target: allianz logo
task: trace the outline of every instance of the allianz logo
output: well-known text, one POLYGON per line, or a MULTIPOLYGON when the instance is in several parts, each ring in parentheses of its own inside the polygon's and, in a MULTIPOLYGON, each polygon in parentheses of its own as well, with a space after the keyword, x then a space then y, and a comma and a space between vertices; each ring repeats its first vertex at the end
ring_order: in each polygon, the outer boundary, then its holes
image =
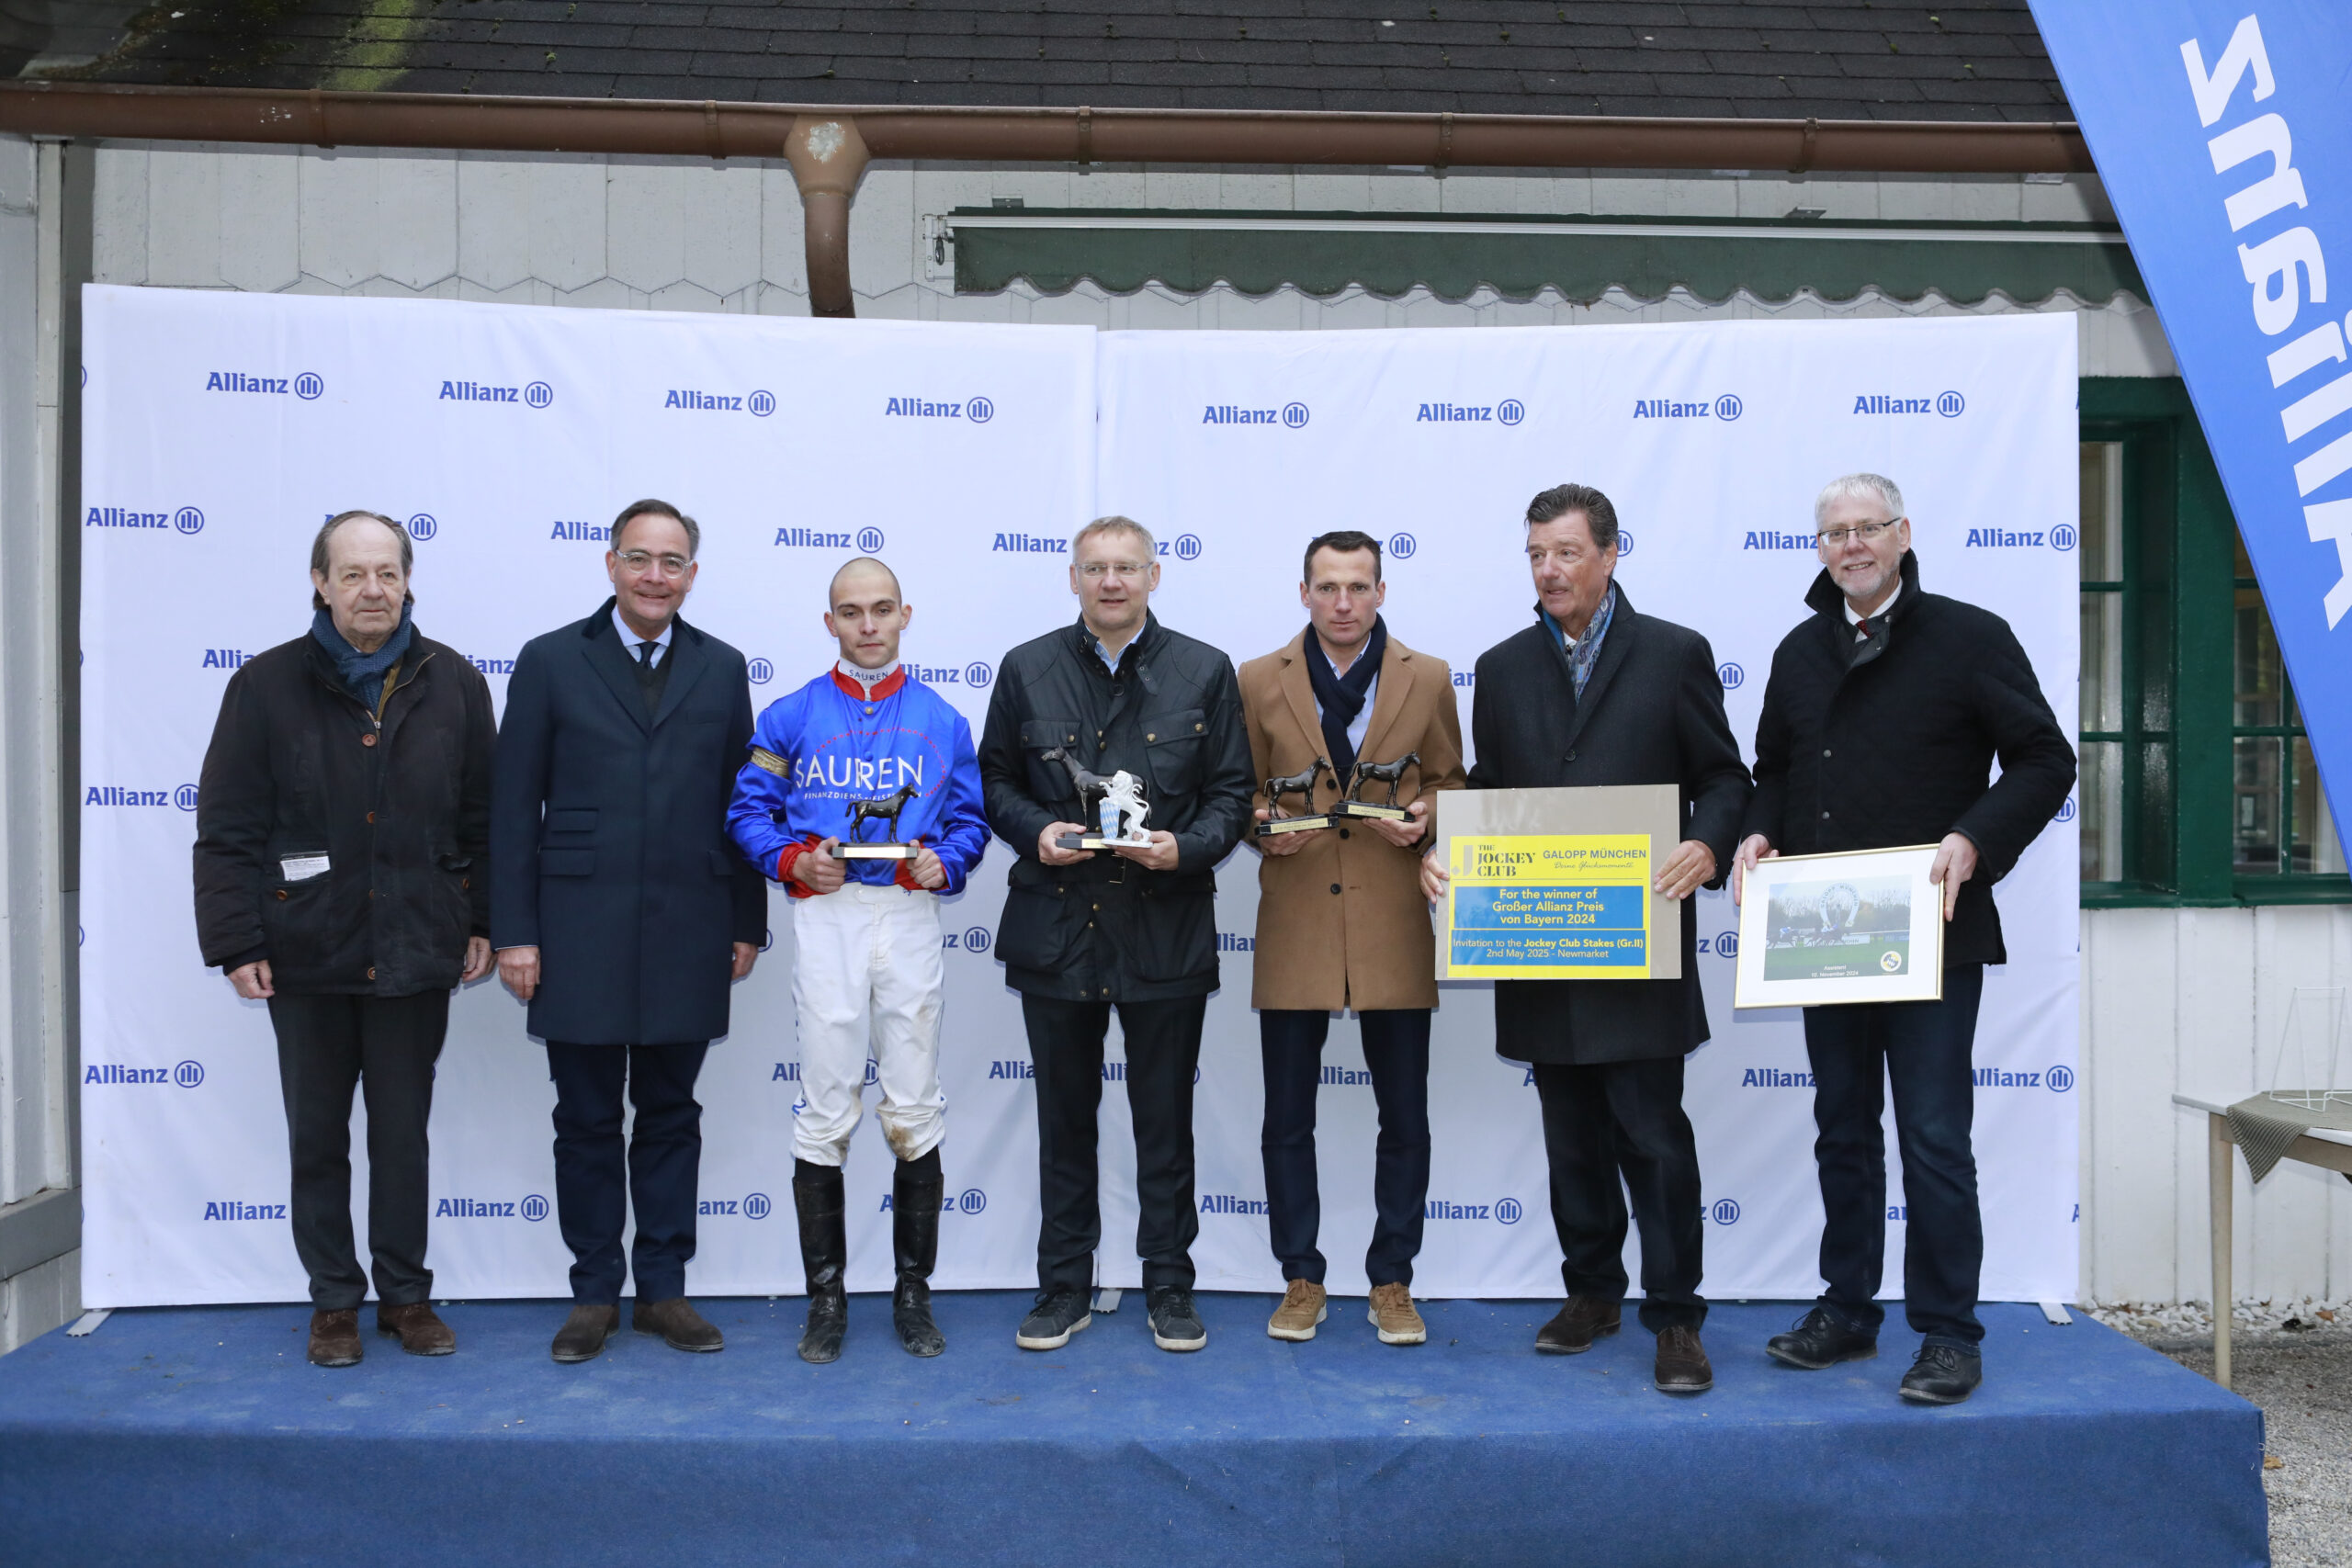
POLYGON ((885 546, 886 536, 879 527, 866 526, 854 533, 814 530, 803 527, 779 527, 772 542, 775 547, 857 550, 869 555, 879 553, 885 546))
POLYGON ((85 526, 161 531, 173 530, 185 535, 192 535, 202 531, 205 519, 200 508, 184 506, 172 511, 149 511, 116 506, 91 506, 85 513, 85 526))
POLYGON ((235 372, 209 372, 204 390, 210 392, 270 395, 294 395, 305 400, 314 400, 323 393, 323 381, 317 374, 306 372, 292 378, 276 378, 235 372))
POLYGON ((85 1066, 83 1080, 84 1086, 156 1086, 170 1084, 190 1089, 201 1085, 205 1077, 203 1066, 193 1060, 184 1060, 170 1067, 144 1067, 110 1064, 92 1064, 85 1066))
POLYGON ((773 413, 776 405, 774 395, 762 389, 744 395, 715 394, 695 389, 669 389, 666 394, 663 408, 701 412, 748 412, 755 417, 764 418, 773 413))
POLYGON ((547 382, 536 380, 520 387, 477 383, 468 380, 442 380, 437 400, 473 403, 525 404, 535 409, 546 409, 553 401, 553 390, 547 382))
POLYGON ((1067 539, 1018 534, 999 533, 994 535, 991 548, 993 552, 1068 554, 1069 543, 1067 539))
POLYGON ((233 669, 242 666, 251 656, 241 650, 230 649, 209 649, 203 650, 201 667, 207 669, 233 669))
POLYGON ((1267 1201, 1243 1198, 1234 1194, 1206 1193, 1199 1200, 1199 1213, 1204 1213, 1249 1215, 1263 1215, 1269 1213, 1267 1201))
POLYGON ((1419 404, 1415 423, 1497 423, 1506 425, 1518 425, 1525 417, 1525 406, 1517 400, 1506 400, 1495 405, 1456 405, 1444 402, 1419 404))
POLYGON ((1635 419, 1669 420, 1711 418, 1726 423, 1737 420, 1744 412, 1744 401, 1735 394, 1725 393, 1711 399, 1683 400, 1669 398, 1636 399, 1631 416, 1635 419))
POLYGON ((85 792, 85 807, 160 807, 174 805, 184 810, 195 810, 198 804, 198 786, 190 784, 180 785, 175 790, 147 790, 117 785, 91 785, 85 792))
POLYGON ((2007 530, 1992 528, 1971 528, 1966 535, 1963 547, 1992 548, 2049 547, 2063 553, 2072 551, 2078 542, 2077 531, 2073 525, 2062 524, 2049 530, 2007 530))
POLYGON ((1816 547, 1816 540, 1812 534, 1764 530, 1746 532, 1742 550, 1778 550, 1813 552, 1816 547))
POLYGON ((1373 1079, 1368 1069, 1354 1069, 1337 1065, 1326 1065, 1320 1069, 1318 1083, 1326 1085, 1369 1085, 1373 1079))
MULTIPOLYGON (((801 1064, 797 1061, 774 1063, 770 1082, 802 1082, 801 1064)), ((878 1063, 870 1056, 866 1062, 864 1076, 864 1087, 874 1087, 878 1081, 878 1063)), ((792 1110, 797 1116, 803 1106, 797 1101, 792 1110)))
POLYGON ((485 1219, 519 1218, 531 1223, 544 1221, 549 1213, 548 1201, 543 1195, 532 1194, 514 1201, 489 1201, 468 1198, 441 1198, 435 1201, 433 1218, 485 1219))
POLYGON ((742 1217, 755 1221, 765 1220, 773 1211, 773 1201, 764 1192, 752 1192, 741 1200, 724 1199, 705 1199, 698 1201, 697 1212, 700 1215, 717 1217, 742 1217))
POLYGON ((959 400, 935 400, 914 397, 888 397, 886 402, 884 417, 962 419, 974 423, 984 423, 992 419, 995 410, 991 400, 980 395, 959 400))
POLYGON ((1851 413, 1860 416, 1893 416, 1938 414, 1948 418, 1956 417, 1965 411, 1966 402, 1963 395, 1954 390, 1947 390, 1931 397, 1908 397, 1885 394, 1857 394, 1851 413))
POLYGON ((1254 408, 1222 403, 1205 405, 1200 423, 1216 425, 1282 426, 1292 429, 1305 428, 1312 418, 1306 404, 1294 400, 1277 408, 1254 408))
POLYGON ((2054 1092, 2066 1092, 2074 1087, 2075 1076, 2073 1069, 2059 1064, 2044 1071, 2012 1071, 1990 1067, 1978 1068, 1973 1072, 1973 1080, 1976 1088, 2043 1088, 2054 1092))
POLYGON ((1219 931, 1216 934, 1216 948, 1218 952, 1254 952, 1254 938, 1237 933, 1219 931))
POLYGON ((1034 1079, 1035 1075, 1034 1065, 1030 1062, 1008 1059, 990 1061, 988 1077, 992 1080, 1002 1079, 1012 1080, 1034 1079))
POLYGON ((238 1201, 207 1201, 201 1220, 208 1222, 283 1221, 288 1217, 288 1206, 283 1203, 250 1203, 238 1201))
MULTIPOLYGON (((984 1190, 976 1188, 966 1190, 960 1193, 943 1193, 940 1210, 941 1213, 960 1213, 966 1214, 978 1214, 986 1210, 988 1200, 984 1190)), ((880 1198, 879 1213, 894 1212, 894 1194, 886 1192, 880 1198)))
POLYGON ((484 658, 468 655, 460 655, 464 660, 484 674, 512 675, 514 668, 514 660, 484 658))
POLYGON ((1808 1072, 1791 1072, 1768 1067, 1764 1068, 1748 1068, 1744 1070, 1740 1087, 1770 1089, 1811 1089, 1815 1087, 1814 1076, 1808 1072))
POLYGON ((1441 1199, 1429 1199, 1424 1205, 1424 1218, 1430 1220, 1451 1221, 1490 1221, 1507 1225, 1517 1224, 1522 1216, 1522 1207, 1515 1197, 1504 1197, 1491 1203, 1458 1203, 1441 1199))
MULTIPOLYGON (((1101 1071, 1103 1081, 1125 1083, 1127 1077, 1127 1064, 1123 1061, 1106 1061, 1102 1067, 1101 1071)), ((1201 1080, 1201 1069, 1196 1066, 1193 1075, 1193 1081, 1196 1086, 1201 1080)))
POLYGON ((553 523, 549 536, 549 539, 574 542, 605 542, 609 540, 610 529, 608 525, 600 525, 579 520, 558 520, 553 523))

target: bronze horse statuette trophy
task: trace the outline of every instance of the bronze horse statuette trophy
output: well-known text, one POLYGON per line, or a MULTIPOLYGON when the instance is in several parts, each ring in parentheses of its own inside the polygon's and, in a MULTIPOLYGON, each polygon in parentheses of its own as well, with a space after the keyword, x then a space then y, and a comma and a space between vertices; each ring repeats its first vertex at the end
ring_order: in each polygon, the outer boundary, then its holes
POLYGON ((919 844, 890 841, 865 841, 859 837, 865 822, 872 820, 885 824, 885 831, 895 838, 901 811, 921 791, 917 784, 909 784, 888 795, 868 799, 854 799, 847 803, 851 819, 848 833, 837 840, 831 852, 836 859, 913 860, 921 849, 919 844))
POLYGON ((1408 769, 1418 766, 1420 760, 1417 752, 1410 752, 1387 763, 1366 763, 1360 761, 1353 771, 1346 798, 1332 807, 1332 817, 1403 821, 1409 819, 1409 811, 1396 803, 1403 777, 1408 769), (1369 803, 1361 798, 1367 784, 1385 782, 1389 787, 1386 804, 1369 803))
POLYGON ((1326 759, 1318 756, 1309 767, 1294 775, 1266 779, 1261 786, 1271 816, 1269 820, 1256 825, 1256 837, 1264 838, 1331 827, 1334 818, 1327 814, 1313 814, 1315 788, 1322 774, 1330 773, 1336 786, 1338 774, 1326 759), (1284 796, 1294 795, 1300 796, 1308 815, 1284 816, 1282 802, 1284 796))
POLYGON ((1093 829, 1075 834, 1064 833, 1057 840, 1057 847, 1066 850, 1104 851, 1120 845, 1149 842, 1140 825, 1148 808, 1143 800, 1141 782, 1123 770, 1107 776, 1090 772, 1058 746, 1040 752, 1040 760, 1062 763, 1080 799, 1080 821, 1097 824, 1093 829))

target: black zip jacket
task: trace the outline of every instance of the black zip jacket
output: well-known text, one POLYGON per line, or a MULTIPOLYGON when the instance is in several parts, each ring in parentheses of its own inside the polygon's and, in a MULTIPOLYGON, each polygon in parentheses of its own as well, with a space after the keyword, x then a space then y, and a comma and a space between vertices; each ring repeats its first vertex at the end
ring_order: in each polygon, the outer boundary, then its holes
POLYGON ((495 726, 486 681, 460 654, 416 634, 382 700, 380 720, 344 686, 328 654, 309 634, 249 659, 230 679, 200 775, 194 863, 196 922, 204 962, 229 969, 266 957, 279 992, 405 996, 457 985, 469 936, 488 934, 488 829, 495 726), (310 876, 285 863, 322 856, 329 869, 310 876))
POLYGON ((996 947, 1011 987, 1026 994, 1066 1000, 1148 1001, 1206 994, 1219 983, 1214 908, 1216 865, 1232 851, 1251 821, 1250 756, 1235 671, 1223 651, 1165 628, 1148 613, 1145 626, 1126 651, 1116 677, 1105 667, 1082 621, 1015 648, 1002 659, 978 750, 988 819, 1015 853, 996 947), (1158 873, 1106 852, 1070 866, 1046 866, 1037 857, 1038 836, 1052 821, 1080 821, 1079 800, 1065 766, 1042 755, 1057 747, 1101 776, 1124 769, 1143 781, 1148 830, 1168 830, 1180 846, 1176 870, 1158 873))
POLYGON ((1742 836, 1760 833, 1783 855, 1930 844, 1958 831, 1975 843, 1979 859, 1945 931, 1945 964, 2007 961, 1992 889, 2061 809, 2076 780, 2076 756, 2046 702, 2026 654, 2006 621, 1981 607, 1920 591, 1916 554, 1906 551, 1900 565, 1901 586, 1872 644, 1857 653, 1842 595, 1825 569, 1805 596, 1815 615, 1790 632, 1776 650, 1758 724, 1753 795, 1742 836), (1989 774, 1996 756, 2003 769, 1997 783, 1989 774))

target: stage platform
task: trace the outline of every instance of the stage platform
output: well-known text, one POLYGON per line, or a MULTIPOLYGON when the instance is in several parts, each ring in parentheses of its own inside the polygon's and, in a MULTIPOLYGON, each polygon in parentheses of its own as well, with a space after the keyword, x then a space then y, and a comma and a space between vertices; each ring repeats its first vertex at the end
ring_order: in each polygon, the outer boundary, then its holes
POLYGON ((825 1369, 797 1361, 798 1299, 703 1302, 729 1341, 722 1355, 687 1356, 625 1330, 595 1363, 560 1368, 546 1354, 562 1305, 503 1302, 444 1309, 461 1343, 454 1358, 410 1359, 371 1326, 363 1366, 332 1372, 304 1363, 306 1310, 288 1306, 121 1311, 85 1339, 55 1333, 0 1359, 0 1562, 9 1567, 231 1563, 452 1565, 1146 1564, 1158 1568, 1480 1564, 1711 1565, 2238 1565, 2267 1562, 2259 1411, 2087 1318, 2055 1327, 2030 1306, 1988 1307, 1987 1384, 1964 1406, 1922 1410, 1894 1394, 1915 1339, 1892 1325, 1882 1359, 1813 1374, 1778 1368, 1761 1351, 1797 1307, 1717 1305, 1704 1331, 1717 1385, 1700 1398, 1666 1397, 1649 1385, 1652 1338, 1634 1325, 1583 1357, 1537 1357, 1532 1336, 1557 1303, 1427 1303, 1428 1346, 1383 1348, 1350 1298, 1309 1345, 1266 1338, 1269 1297, 1203 1294, 1209 1348, 1181 1357, 1153 1348, 1137 1294, 1053 1354, 1021 1353, 1012 1341, 1026 1296, 977 1292, 939 1298, 947 1355, 920 1362, 896 1348, 884 1296, 855 1296, 846 1355, 825 1369))

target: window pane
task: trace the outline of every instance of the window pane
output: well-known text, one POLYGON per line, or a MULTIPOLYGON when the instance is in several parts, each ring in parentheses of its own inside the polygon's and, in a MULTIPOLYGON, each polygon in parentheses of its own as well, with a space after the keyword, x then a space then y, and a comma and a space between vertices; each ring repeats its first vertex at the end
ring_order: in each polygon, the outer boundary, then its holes
POLYGON ((2122 577, 2122 443, 2114 442, 2080 443, 2080 490, 2079 547, 2081 581, 2119 581, 2122 577))
POLYGON ((2279 821, 2281 762, 2284 742, 2275 738, 2239 738, 2233 742, 2233 867, 2235 874, 2245 875, 2275 875, 2281 872, 2279 821))
POLYGON ((2080 594, 2081 661, 2080 666, 2080 728, 2086 731, 2118 732, 2122 728, 2124 710, 2121 674, 2123 595, 2113 592, 2086 592, 2080 594))
POLYGON ((2240 727, 2274 726, 2291 723, 2284 701, 2284 673, 2270 620, 2257 589, 2242 589, 2235 592, 2234 634, 2233 723, 2240 727))
POLYGON ((2084 742, 2080 747, 2080 797, 2083 803, 2080 833, 2081 878, 2086 881, 2111 882, 2122 880, 2123 822, 2121 803, 2122 746, 2118 742, 2084 742))
POLYGON ((2307 739, 2297 737, 2291 741, 2294 774, 2293 806, 2294 829, 2291 869, 2295 872, 2342 875, 2346 870, 2343 851, 2307 739))

